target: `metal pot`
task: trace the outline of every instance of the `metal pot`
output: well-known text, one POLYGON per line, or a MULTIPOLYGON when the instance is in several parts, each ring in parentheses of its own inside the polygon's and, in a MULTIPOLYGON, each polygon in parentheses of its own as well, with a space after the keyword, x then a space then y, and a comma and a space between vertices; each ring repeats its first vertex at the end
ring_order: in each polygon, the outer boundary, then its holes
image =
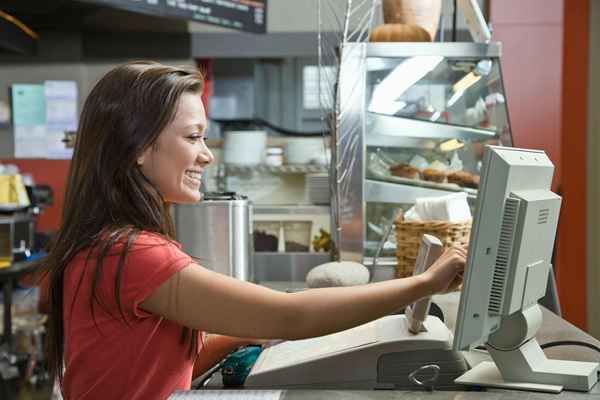
POLYGON ((195 204, 183 205, 177 205, 175 209, 175 218, 177 238, 186 253, 196 258, 199 264, 214 271, 245 281, 254 281, 253 264, 252 227, 251 221, 252 204, 246 197, 229 192, 224 193, 207 193, 202 201, 195 204))

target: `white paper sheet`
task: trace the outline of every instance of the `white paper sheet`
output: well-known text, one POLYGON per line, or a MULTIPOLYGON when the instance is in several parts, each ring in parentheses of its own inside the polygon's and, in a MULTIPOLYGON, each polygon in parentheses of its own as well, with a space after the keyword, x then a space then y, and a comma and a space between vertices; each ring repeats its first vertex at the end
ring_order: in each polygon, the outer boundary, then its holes
POLYGON ((283 391, 279 390, 199 390, 197 391, 193 391, 179 392, 175 393, 169 397, 169 400, 191 399, 212 400, 280 400, 283 391))
POLYGON ((64 140, 66 131, 76 131, 78 123, 77 107, 78 95, 77 86, 75 81, 55 81, 51 80, 44 83, 46 102, 46 124, 47 132, 46 136, 47 158, 54 159, 70 159, 74 149, 66 147, 64 140))
POLYGON ((46 130, 45 125, 32 125, 30 126, 14 125, 14 152, 15 158, 45 158, 47 153, 46 140, 46 130))
POLYGON ((73 131, 77 129, 77 87, 75 81, 45 81, 44 86, 46 101, 46 124, 49 131, 73 131))

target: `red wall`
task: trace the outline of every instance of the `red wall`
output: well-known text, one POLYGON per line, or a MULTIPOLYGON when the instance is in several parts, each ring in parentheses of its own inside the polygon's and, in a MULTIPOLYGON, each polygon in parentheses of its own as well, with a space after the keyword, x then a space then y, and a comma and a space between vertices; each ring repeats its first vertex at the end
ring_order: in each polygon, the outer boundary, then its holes
POLYGON ((586 182, 587 90, 587 37, 588 17, 587 0, 492 0, 490 15, 494 30, 494 39, 503 43, 502 63, 515 147, 544 149, 556 166, 554 189, 558 189, 563 197, 562 209, 557 240, 556 271, 563 317, 585 330, 586 324, 586 182))
POLYGON ((556 166, 555 184, 560 181, 561 165, 560 139, 561 133, 563 13, 562 0, 496 0, 491 2, 491 17, 493 25, 493 40, 502 42, 503 48, 501 60, 515 147, 544 149, 556 166))
POLYGON ((37 230, 47 232, 57 229, 60 225, 66 183, 70 160, 23 159, 6 159, 0 161, 0 163, 9 163, 17 165, 22 173, 30 173, 37 184, 46 184, 51 186, 54 192, 54 204, 50 207, 44 210, 38 221, 37 230))

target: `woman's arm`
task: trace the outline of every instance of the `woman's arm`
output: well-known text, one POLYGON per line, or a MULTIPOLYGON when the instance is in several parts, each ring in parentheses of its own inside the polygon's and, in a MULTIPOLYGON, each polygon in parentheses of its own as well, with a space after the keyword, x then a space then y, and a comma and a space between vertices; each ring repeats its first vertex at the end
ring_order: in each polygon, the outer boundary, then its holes
POLYGON ((296 339, 319 336, 347 329, 389 314, 421 298, 447 289, 451 283, 464 270, 465 258, 464 250, 447 250, 423 275, 359 286, 315 289, 289 294, 280 292, 229 277, 192 264, 174 275, 150 295, 142 304, 143 309, 177 322, 188 327, 230 336, 254 338, 296 339))

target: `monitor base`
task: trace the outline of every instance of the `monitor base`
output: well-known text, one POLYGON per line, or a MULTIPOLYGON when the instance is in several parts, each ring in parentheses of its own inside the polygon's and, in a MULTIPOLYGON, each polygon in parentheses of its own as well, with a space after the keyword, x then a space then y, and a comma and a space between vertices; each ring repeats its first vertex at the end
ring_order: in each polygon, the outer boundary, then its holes
POLYGON ((488 345, 486 346, 494 362, 483 362, 457 379, 455 383, 483 386, 497 387, 557 393, 563 389, 587 392, 598 382, 598 363, 563 360, 548 359, 534 337, 516 349, 506 350, 498 350, 488 345))
POLYGON ((477 386, 499 388, 503 389, 522 390, 557 394, 563 390, 563 386, 533 383, 519 382, 509 382, 504 380, 499 370, 493 362, 487 361, 479 364, 455 380, 455 383, 470 386, 477 386))

